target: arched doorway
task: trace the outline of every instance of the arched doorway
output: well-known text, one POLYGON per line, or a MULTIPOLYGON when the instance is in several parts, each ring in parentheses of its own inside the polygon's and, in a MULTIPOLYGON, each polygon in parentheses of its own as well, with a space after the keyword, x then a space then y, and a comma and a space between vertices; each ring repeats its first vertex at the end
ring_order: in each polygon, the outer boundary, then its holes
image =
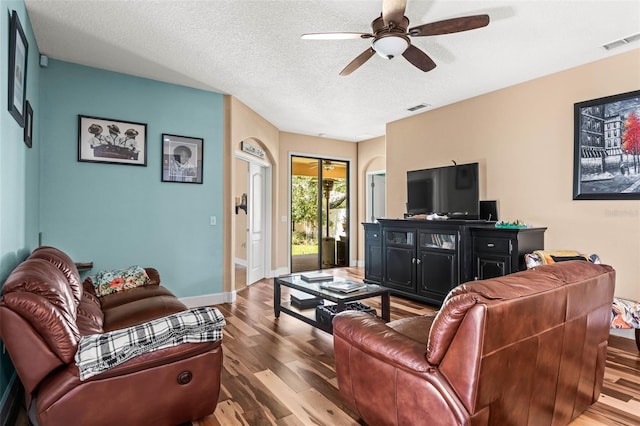
POLYGON ((235 242, 236 288, 241 288, 256 282, 270 275, 271 255, 271 214, 272 170, 271 164, 260 144, 253 141, 243 141, 240 146, 241 150, 236 151, 236 176, 234 188, 236 221, 235 232, 235 242), (244 273, 237 274, 238 268, 244 268, 244 273))

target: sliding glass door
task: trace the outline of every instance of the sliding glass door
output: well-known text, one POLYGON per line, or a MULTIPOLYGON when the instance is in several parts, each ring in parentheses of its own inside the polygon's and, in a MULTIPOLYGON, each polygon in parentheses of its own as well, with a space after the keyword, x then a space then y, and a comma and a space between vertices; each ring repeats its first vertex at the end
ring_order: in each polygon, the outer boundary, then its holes
POLYGON ((339 266, 348 266, 349 241, 348 230, 349 207, 348 202, 348 162, 336 160, 297 156, 291 156, 291 272, 297 272, 331 268, 339 266))

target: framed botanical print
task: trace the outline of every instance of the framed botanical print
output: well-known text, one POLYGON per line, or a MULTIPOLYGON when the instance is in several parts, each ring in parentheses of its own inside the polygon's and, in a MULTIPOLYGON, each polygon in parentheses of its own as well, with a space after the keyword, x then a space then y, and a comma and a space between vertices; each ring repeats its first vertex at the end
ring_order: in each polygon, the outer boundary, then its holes
POLYGON ((79 115, 78 124, 78 161, 146 166, 147 162, 146 124, 127 121, 96 117, 79 115))

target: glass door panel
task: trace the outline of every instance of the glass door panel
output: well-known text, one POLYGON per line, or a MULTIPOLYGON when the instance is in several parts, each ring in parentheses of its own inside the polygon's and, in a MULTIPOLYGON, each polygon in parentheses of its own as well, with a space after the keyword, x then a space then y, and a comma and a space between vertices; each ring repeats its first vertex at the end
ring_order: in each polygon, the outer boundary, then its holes
POLYGON ((291 195, 291 272, 297 272, 344 266, 348 266, 349 241, 348 236, 348 162, 308 157, 291 156, 291 195))
POLYGON ((291 161, 291 245, 290 249, 291 263, 291 272, 299 272, 320 269, 319 221, 321 196, 319 188, 319 174, 318 159, 292 156, 291 161))

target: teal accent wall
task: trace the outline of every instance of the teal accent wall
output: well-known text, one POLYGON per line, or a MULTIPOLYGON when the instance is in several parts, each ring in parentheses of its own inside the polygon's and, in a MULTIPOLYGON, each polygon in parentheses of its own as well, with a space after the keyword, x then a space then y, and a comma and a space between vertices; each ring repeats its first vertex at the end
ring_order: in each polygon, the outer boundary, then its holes
POLYGON ((41 182, 40 219, 43 245, 55 246, 65 251, 76 261, 94 261, 93 275, 100 270, 126 267, 131 265, 152 266, 159 270, 162 283, 180 298, 222 293, 223 240, 222 221, 223 95, 50 59, 48 67, 41 71, 41 182), (78 114, 147 124, 147 166, 78 162, 78 114), (161 182, 161 133, 203 138, 203 184, 171 183, 161 182), (210 216, 216 216, 218 225, 210 226, 210 216))
MULTIPOLYGON (((7 276, 38 244, 39 218, 39 155, 40 151, 39 130, 40 108, 39 95, 39 53, 23 1, 10 1, 0 0, 0 7, 0 95, 0 261, 0 286, 4 284, 7 276), (33 148, 29 149, 23 142, 23 129, 8 112, 8 70, 10 13, 14 10, 17 12, 29 46, 28 56, 26 96, 32 105, 34 112, 33 139, 33 148)), ((9 385, 15 371, 3 345, 0 357, 0 412, 4 406, 8 396, 9 385)))

